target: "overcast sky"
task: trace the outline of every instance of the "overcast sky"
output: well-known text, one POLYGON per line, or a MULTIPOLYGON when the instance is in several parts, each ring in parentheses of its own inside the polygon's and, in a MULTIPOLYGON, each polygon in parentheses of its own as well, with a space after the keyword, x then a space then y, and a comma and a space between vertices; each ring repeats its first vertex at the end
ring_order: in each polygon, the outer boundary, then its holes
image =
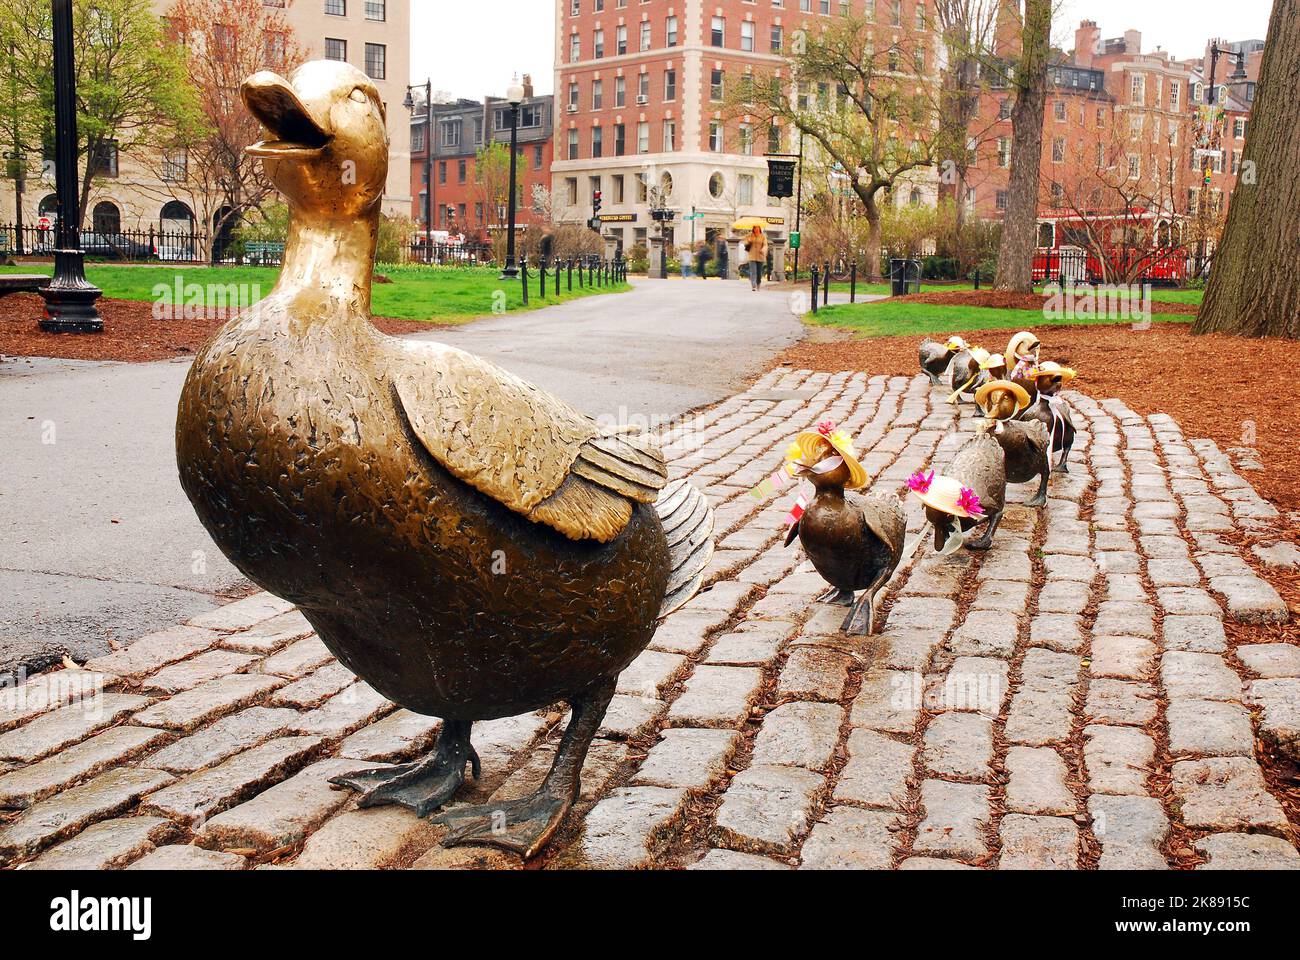
MULTIPOLYGON (((432 78, 434 89, 471 98, 503 93, 513 73, 532 73, 539 94, 553 91, 554 0, 412 0, 412 83, 432 78)), ((1145 52, 1161 47, 1180 59, 1200 54, 1208 37, 1218 35, 1230 41, 1265 37, 1272 0, 1062 0, 1053 39, 1067 50, 1073 46, 1073 30, 1084 17, 1097 21, 1104 37, 1120 36, 1129 27, 1142 32, 1145 52)))

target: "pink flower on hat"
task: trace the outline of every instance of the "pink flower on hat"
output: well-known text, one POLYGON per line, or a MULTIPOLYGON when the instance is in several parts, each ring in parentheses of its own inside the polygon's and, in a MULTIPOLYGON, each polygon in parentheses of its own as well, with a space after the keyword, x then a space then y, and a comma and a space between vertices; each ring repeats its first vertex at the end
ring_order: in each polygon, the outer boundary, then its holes
POLYGON ((957 505, 966 512, 971 515, 982 515, 983 513, 979 496, 970 488, 962 486, 957 505))
POLYGON ((917 470, 908 480, 908 486, 910 490, 920 494, 924 494, 928 492, 932 484, 935 474, 933 470, 927 475, 923 470, 917 470))
POLYGON ((826 420, 818 423, 817 426, 817 432, 823 436, 829 437, 835 429, 836 425, 833 421, 826 420))

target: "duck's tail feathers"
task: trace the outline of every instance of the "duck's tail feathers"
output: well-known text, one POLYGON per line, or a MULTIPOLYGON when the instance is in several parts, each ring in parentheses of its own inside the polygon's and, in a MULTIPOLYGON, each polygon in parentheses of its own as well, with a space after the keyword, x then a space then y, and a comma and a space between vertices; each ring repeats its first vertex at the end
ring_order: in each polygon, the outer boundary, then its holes
POLYGON ((713 540, 714 518, 713 510, 704 494, 683 478, 664 487, 654 506, 663 525, 669 548, 671 573, 659 614, 662 619, 686 603, 700 588, 714 548, 713 540))

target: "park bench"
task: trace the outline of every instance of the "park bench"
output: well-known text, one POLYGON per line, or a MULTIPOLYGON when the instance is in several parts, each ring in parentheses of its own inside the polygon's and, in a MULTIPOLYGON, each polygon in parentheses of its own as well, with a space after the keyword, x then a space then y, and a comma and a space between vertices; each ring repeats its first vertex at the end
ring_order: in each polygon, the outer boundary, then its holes
POLYGON ((43 286, 47 285, 50 281, 50 277, 44 275, 30 274, 0 274, 0 297, 16 292, 36 292, 43 286))

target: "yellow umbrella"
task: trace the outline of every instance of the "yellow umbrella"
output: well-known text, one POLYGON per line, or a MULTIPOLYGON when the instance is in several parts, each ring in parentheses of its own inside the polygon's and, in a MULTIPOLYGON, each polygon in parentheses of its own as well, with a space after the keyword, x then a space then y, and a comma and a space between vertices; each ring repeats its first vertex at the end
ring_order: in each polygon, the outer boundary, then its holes
POLYGON ((747 232, 751 231, 753 227, 757 226, 766 231, 769 225, 765 219, 753 216, 748 216, 738 220, 731 225, 732 231, 740 231, 747 232))

